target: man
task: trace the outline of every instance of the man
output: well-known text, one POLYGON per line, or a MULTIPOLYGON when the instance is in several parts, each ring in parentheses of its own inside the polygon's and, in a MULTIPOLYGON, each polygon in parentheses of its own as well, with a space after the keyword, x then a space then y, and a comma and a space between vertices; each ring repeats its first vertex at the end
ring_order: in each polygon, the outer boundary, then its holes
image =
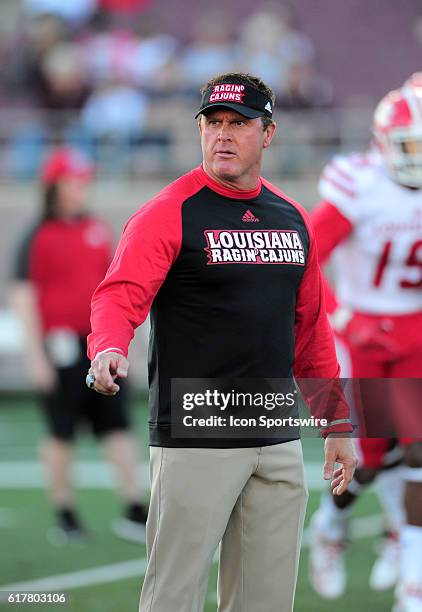
POLYGON ((142 492, 138 472, 138 448, 130 429, 127 394, 114 398, 95 396, 81 382, 81 375, 89 365, 86 355, 86 335, 89 330, 90 301, 94 290, 103 277, 110 263, 113 245, 112 233, 104 221, 87 213, 88 188, 93 176, 93 166, 76 150, 64 147, 55 150, 46 160, 42 170, 43 209, 41 217, 22 242, 16 262, 11 289, 12 301, 23 325, 29 373, 40 398, 49 433, 41 448, 41 456, 46 469, 49 492, 55 510, 57 526, 49 531, 49 536, 54 544, 69 543, 85 539, 86 531, 76 508, 71 479, 74 437, 80 428, 88 423, 97 437, 103 442, 107 457, 114 467, 125 508, 125 516, 113 520, 113 529, 121 536, 138 541, 145 541, 146 510, 141 503, 142 492))
POLYGON ((422 378, 422 307, 420 250, 422 241, 422 79, 420 74, 412 76, 402 89, 391 92, 381 100, 374 114, 374 145, 366 155, 352 155, 335 158, 323 172, 320 185, 323 201, 312 214, 321 260, 332 258, 337 295, 327 286, 329 309, 336 334, 347 349, 351 366, 351 376, 360 380, 360 393, 366 397, 363 406, 368 438, 359 439, 360 463, 350 490, 337 497, 325 496, 312 521, 313 535, 310 556, 310 576, 315 589, 324 597, 332 598, 340 596, 345 588, 343 553, 351 507, 363 487, 373 481, 380 471, 401 459, 396 447, 391 456, 392 442, 381 430, 386 425, 399 440, 405 465, 404 476, 406 481, 404 499, 400 494, 400 483, 393 484, 390 477, 382 486, 382 500, 393 536, 388 539, 383 554, 374 567, 370 581, 374 588, 391 588, 398 577, 399 559, 401 555, 397 610, 404 612, 422 612, 422 443, 415 438, 422 438, 422 422, 419 411, 420 387, 417 380, 422 378), (386 386, 386 378, 395 379, 386 386), (401 535, 399 556, 398 531, 401 535))
MULTIPOLYGON (((87 382, 100 393, 116 394, 120 388, 114 379, 128 375, 127 348, 137 326, 141 324, 151 308, 150 393, 151 412, 150 425, 152 496, 147 526, 148 565, 140 601, 140 612, 201 612, 203 608, 212 558, 220 540, 219 611, 251 610, 265 612, 292 611, 306 498, 300 441, 280 435, 275 438, 179 438, 172 436, 171 421, 178 407, 171 399, 171 386, 179 379, 236 379, 311 377, 331 380, 337 376, 338 365, 326 316, 314 239, 304 211, 259 175, 263 151, 269 147, 276 128, 273 118, 274 94, 258 77, 240 73, 227 73, 208 81, 202 92, 202 102, 197 115, 204 163, 167 187, 134 215, 127 225, 111 267, 93 297, 89 351, 92 363, 87 382), (298 248, 271 248, 272 242, 283 240, 298 248)), ((342 493, 352 476, 355 460, 348 433, 351 429, 347 406, 340 400, 331 414, 323 435, 338 432, 346 437, 326 437, 324 478, 331 478, 335 461, 343 465, 334 472, 332 485, 336 493, 342 493)))

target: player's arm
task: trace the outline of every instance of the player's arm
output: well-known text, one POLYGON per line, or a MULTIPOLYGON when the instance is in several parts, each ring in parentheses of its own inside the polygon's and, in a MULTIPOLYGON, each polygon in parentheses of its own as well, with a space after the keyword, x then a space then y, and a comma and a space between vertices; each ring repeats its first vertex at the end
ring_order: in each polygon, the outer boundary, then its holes
POLYGON ((35 286, 28 280, 15 280, 10 284, 9 291, 9 301, 20 322, 23 332, 25 356, 29 374, 35 386, 44 391, 48 391, 52 389, 56 381, 56 377, 54 369, 47 355, 44 344, 42 330, 37 301, 37 295, 35 286))
POLYGON ((21 325, 23 333, 25 359, 29 375, 34 385, 43 391, 48 391, 52 389, 56 381, 55 371, 48 357, 45 347, 40 313, 39 309, 37 287, 31 276, 30 267, 37 267, 38 262, 45 258, 45 254, 39 251, 40 246, 37 240, 38 224, 28 232, 20 243, 14 258, 8 289, 8 295, 9 301, 21 325))
MULTIPOLYGON (((311 213, 310 217, 314 229, 318 252, 319 264, 324 265, 328 261, 335 248, 349 237, 353 230, 353 223, 339 211, 337 207, 325 200, 322 200, 311 213)), ((327 312, 332 316, 339 307, 334 291, 326 277, 323 275, 323 282, 326 301, 327 312)))
MULTIPOLYGON (((323 170, 318 187, 322 200, 311 213, 311 219, 314 229, 317 243, 319 260, 322 265, 326 263, 337 246, 348 239, 356 227, 362 220, 365 213, 360 196, 362 188, 362 181, 356 156, 336 156, 323 170)), ((328 281, 324 276, 323 281, 326 299, 326 305, 331 325, 337 334, 341 335, 354 315, 345 305, 338 303, 335 293, 328 281)))
POLYGON ((105 278, 94 293, 91 305, 91 324, 92 332, 88 338, 88 355, 91 360, 90 372, 95 378, 94 387, 97 391, 107 395, 113 395, 119 391, 116 379, 127 375, 129 364, 127 358, 128 348, 137 327, 143 323, 146 318, 156 295, 179 252, 181 243, 181 221, 180 206, 155 206, 147 205, 130 219, 119 242, 116 252, 105 278))
POLYGON ((339 367, 335 351, 332 332, 327 319, 323 284, 318 262, 316 244, 312 229, 309 223, 308 228, 310 243, 306 268, 297 293, 295 320, 295 351, 294 374, 315 418, 327 420, 327 425, 321 428, 321 435, 326 438, 325 447, 326 460, 324 470, 324 477, 328 479, 333 478, 332 484, 334 492, 338 494, 343 492, 352 478, 356 463, 356 459, 350 439, 352 428, 349 408, 345 400, 339 378, 339 367), (333 469, 336 462, 341 464, 341 468, 333 473, 333 469))
POLYGON ((311 221, 314 229, 319 261, 322 266, 327 262, 333 251, 339 244, 346 240, 353 230, 353 224, 337 207, 326 200, 321 200, 310 214, 311 221))

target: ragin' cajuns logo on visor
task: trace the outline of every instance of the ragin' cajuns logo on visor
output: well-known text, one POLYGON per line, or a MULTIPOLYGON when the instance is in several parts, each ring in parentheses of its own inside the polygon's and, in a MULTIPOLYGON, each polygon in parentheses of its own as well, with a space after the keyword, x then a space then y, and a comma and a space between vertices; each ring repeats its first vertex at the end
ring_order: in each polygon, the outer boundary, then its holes
POLYGON ((230 84, 218 84, 213 86, 209 99, 209 103, 222 101, 229 102, 244 103, 245 88, 244 85, 236 84, 228 83, 230 84))
POLYGON ((204 230, 207 246, 205 250, 208 257, 208 265, 237 263, 258 264, 288 264, 305 266, 305 255, 303 246, 298 232, 289 230, 204 230))

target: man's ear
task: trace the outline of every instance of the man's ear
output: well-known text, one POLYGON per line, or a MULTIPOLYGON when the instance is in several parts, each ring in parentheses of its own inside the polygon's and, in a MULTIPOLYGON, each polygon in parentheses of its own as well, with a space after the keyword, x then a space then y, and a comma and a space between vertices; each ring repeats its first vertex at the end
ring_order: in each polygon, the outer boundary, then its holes
POLYGON ((276 130, 277 125, 274 121, 266 128, 265 133, 263 145, 263 149, 268 148, 272 140, 276 130))
POLYGON ((200 135, 202 135, 203 125, 202 119, 203 115, 201 113, 198 118, 198 123, 197 121, 198 128, 200 135))

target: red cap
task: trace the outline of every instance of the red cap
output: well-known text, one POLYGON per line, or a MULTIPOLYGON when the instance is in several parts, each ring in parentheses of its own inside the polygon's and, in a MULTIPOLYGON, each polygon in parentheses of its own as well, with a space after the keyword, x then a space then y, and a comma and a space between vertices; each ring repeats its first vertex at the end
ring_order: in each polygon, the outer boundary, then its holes
POLYGON ((42 182, 46 185, 51 185, 64 178, 69 178, 76 177, 88 180, 92 179, 94 174, 94 167, 90 160, 77 150, 69 148, 61 148, 55 150, 46 160, 43 166, 41 174, 42 182))

